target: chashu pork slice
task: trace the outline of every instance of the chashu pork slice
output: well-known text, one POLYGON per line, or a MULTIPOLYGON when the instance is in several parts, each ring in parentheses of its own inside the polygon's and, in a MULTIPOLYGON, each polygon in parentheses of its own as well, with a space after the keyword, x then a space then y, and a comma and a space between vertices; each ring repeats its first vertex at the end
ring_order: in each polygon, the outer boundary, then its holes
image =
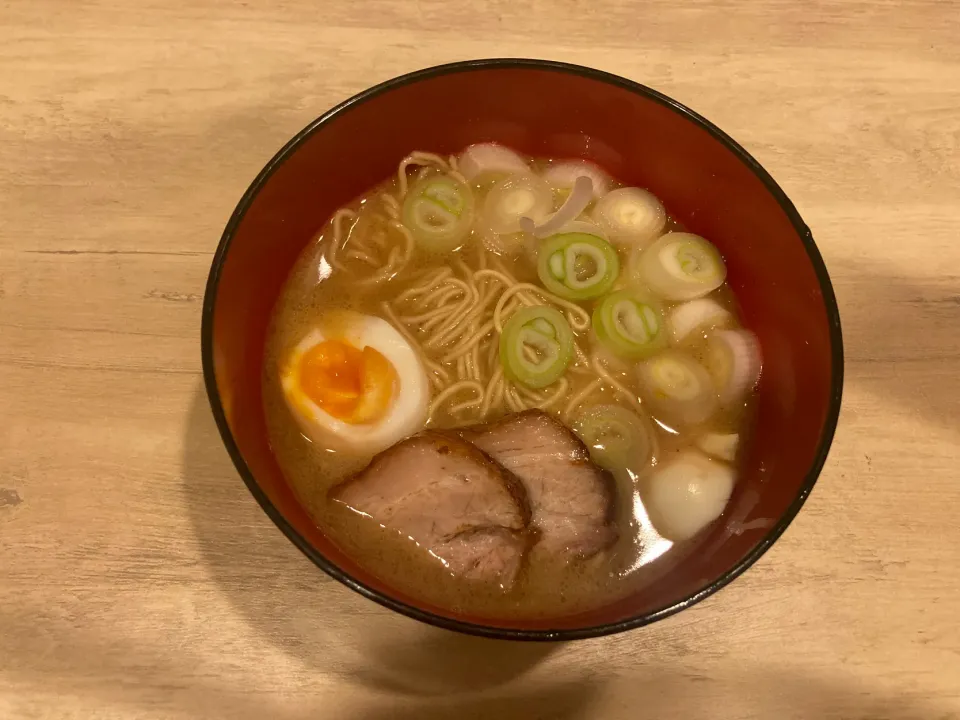
POLYGON ((457 437, 429 431, 425 431, 398 443, 375 457, 366 469, 330 490, 331 498, 414 541, 446 566, 452 574, 470 579, 497 583, 507 589, 514 583, 529 541, 528 530, 530 511, 522 484, 508 471, 472 444, 457 437))
POLYGON ((493 423, 460 430, 459 435, 474 444, 519 478, 526 490, 532 513, 532 522, 540 531, 539 548, 552 553, 562 553, 581 558, 589 557, 613 543, 618 535, 613 523, 615 486, 611 475, 592 463, 587 448, 574 433, 552 416, 540 410, 529 410, 508 416, 493 423))

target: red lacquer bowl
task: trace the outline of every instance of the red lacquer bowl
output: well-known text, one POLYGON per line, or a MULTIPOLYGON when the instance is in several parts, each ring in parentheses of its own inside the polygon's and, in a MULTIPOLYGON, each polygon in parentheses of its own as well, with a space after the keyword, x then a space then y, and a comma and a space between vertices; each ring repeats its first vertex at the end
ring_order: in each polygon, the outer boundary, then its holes
POLYGON ((396 611, 439 626, 475 634, 514 639, 566 640, 607 634, 638 627, 687 608, 730 582, 760 557, 784 531, 807 497, 826 459, 840 410, 843 367, 840 321, 832 286, 810 232, 783 191, 749 154, 715 126, 686 107, 642 85, 592 69, 537 60, 483 60, 446 65, 409 74, 371 88, 332 109, 299 133, 267 164, 240 201, 225 230, 214 259, 204 298, 202 348, 205 382, 217 424, 240 475, 260 505, 291 541, 322 569, 352 589, 396 611), (725 515, 675 568, 645 590, 595 611, 543 621, 508 622, 453 613, 406 596, 366 572, 328 540, 294 497, 268 444, 260 390, 265 334, 273 305, 298 254, 337 209, 394 172, 400 159, 415 148, 448 154, 479 141, 497 141, 532 156, 587 158, 598 163, 626 184, 650 188, 685 226, 715 242, 727 260, 730 283, 741 303, 744 323, 758 334, 764 356, 755 434, 746 450, 742 475, 725 515))

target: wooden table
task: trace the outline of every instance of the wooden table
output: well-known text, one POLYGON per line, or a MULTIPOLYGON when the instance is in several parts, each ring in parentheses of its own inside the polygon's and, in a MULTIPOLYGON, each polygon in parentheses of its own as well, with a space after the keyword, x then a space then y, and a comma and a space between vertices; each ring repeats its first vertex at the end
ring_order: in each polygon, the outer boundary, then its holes
POLYGON ((960 52, 960 3, 956 0, 716 0, 712 2, 593 0, 489 0, 473 8, 446 0, 276 0, 268 3, 207 0, 14 0, 0 6, 0 718, 155 719, 516 719, 959 718, 960 712, 960 52), (391 614, 326 578, 283 538, 245 491, 218 440, 200 381, 200 295, 223 224, 249 182, 280 144, 332 104, 389 76, 453 59, 506 55, 544 57, 591 65, 648 83, 705 114, 744 144, 780 182, 813 229, 839 294, 847 354, 844 408, 830 459, 809 502, 782 540, 741 580, 695 608, 640 632, 562 646, 498 644, 442 632, 391 614))

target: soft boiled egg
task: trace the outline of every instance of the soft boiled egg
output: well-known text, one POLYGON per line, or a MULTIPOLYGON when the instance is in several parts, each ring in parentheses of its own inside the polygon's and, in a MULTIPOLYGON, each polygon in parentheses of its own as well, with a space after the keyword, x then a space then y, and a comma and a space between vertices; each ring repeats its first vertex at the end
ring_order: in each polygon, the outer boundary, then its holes
POLYGON ((294 347, 281 368, 281 385, 287 403, 306 437, 328 449, 376 453, 422 429, 426 421, 430 394, 428 380, 417 353, 398 331, 382 318, 344 311, 325 314, 312 330, 294 347))

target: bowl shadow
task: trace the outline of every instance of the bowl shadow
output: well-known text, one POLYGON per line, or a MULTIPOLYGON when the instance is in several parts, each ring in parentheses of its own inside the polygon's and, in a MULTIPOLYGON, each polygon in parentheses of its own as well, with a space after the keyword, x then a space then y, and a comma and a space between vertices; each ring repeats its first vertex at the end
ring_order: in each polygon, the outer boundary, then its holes
POLYGON ((564 686, 545 692, 520 694, 462 705, 428 706, 374 707, 352 716, 359 720, 472 720, 536 718, 546 720, 571 720, 575 718, 632 718, 636 720, 657 720, 663 718, 684 718, 688 720, 712 720, 718 716, 748 718, 778 718, 785 720, 953 720, 960 717, 960 707, 946 699, 925 697, 921 691, 899 693, 874 689, 855 676, 827 678, 813 675, 801 668, 763 668, 747 663, 735 668, 722 668, 715 674, 699 674, 679 668, 640 666, 630 678, 609 679, 587 691, 581 686, 564 686), (718 704, 725 708, 718 713, 718 704))
POLYGON ((308 666, 343 675, 352 680, 383 689, 415 695, 435 695, 496 687, 525 674, 560 647, 556 644, 509 642, 463 635, 417 622, 388 610, 364 598, 329 577, 304 557, 270 521, 250 494, 246 491, 222 444, 202 386, 197 388, 191 405, 184 442, 183 493, 200 549, 212 576, 233 607, 258 635, 308 666))
MULTIPOLYGON (((557 720, 582 720, 599 717, 685 717, 696 720, 714 717, 718 698, 738 697, 751 717, 813 717, 852 720, 914 720, 957 717, 950 706, 928 696, 893 694, 866 686, 861 678, 813 677, 804 669, 741 662, 729 654, 718 665, 706 639, 675 653, 654 628, 580 642, 587 649, 574 663, 563 658, 571 644, 518 643, 467 636, 425 625, 385 609, 343 587, 304 558, 274 526, 245 489, 222 445, 202 388, 198 387, 191 405, 183 461, 183 490, 198 543, 213 580, 253 633, 311 669, 366 689, 368 693, 349 697, 346 716, 360 720, 471 720, 537 718, 557 720)), ((232 701, 231 717, 270 717, 283 720, 328 716, 329 704, 307 697, 295 710, 266 696, 239 711, 238 699, 197 695, 208 711, 212 702, 232 701)))
MULTIPOLYGON (((960 355, 960 277, 932 278, 923 283, 907 280, 876 264, 865 263, 855 266, 839 261, 831 264, 842 319, 845 344, 846 382, 853 388, 863 388, 878 396, 889 399, 927 421, 949 430, 960 428, 960 385, 953 381, 960 355)), ((845 413, 854 411, 853 403, 845 402, 845 413)))

